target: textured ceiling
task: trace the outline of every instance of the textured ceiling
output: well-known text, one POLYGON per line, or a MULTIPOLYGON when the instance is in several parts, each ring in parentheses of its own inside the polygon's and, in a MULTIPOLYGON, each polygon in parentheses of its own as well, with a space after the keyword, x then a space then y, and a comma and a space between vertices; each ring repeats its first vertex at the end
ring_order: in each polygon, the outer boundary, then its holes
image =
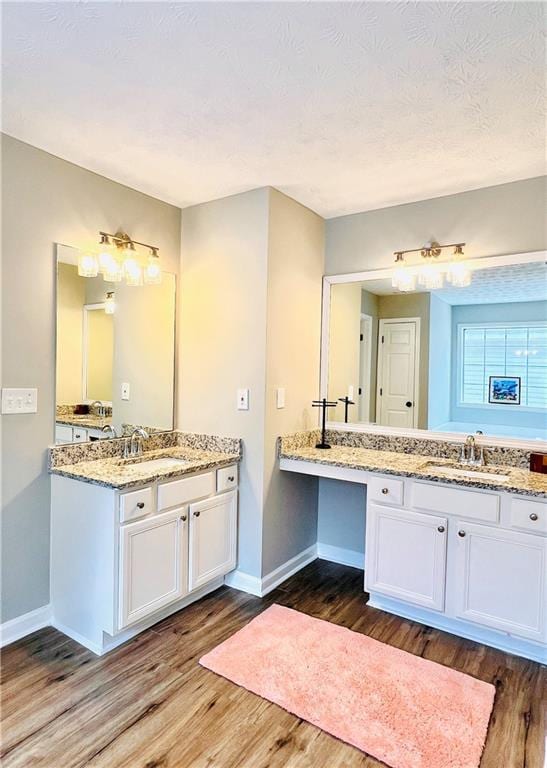
POLYGON ((386 206, 544 174, 544 136, 543 5, 536 2, 242 3, 94 2, 3 3, 3 131, 96 172, 183 207, 256 187, 273 185, 326 217, 386 206))
MULTIPOLYGON (((517 264, 478 270, 473 271, 471 285, 465 288, 453 288, 449 285, 445 288, 432 292, 448 304, 455 305, 504 303, 534 301, 547 301, 547 266, 545 262, 533 262, 526 264, 517 264)), ((376 295, 401 295, 399 291, 392 288, 390 278, 364 281, 360 284, 367 291, 376 295)), ((422 289, 418 288, 418 292, 429 292, 422 289)))

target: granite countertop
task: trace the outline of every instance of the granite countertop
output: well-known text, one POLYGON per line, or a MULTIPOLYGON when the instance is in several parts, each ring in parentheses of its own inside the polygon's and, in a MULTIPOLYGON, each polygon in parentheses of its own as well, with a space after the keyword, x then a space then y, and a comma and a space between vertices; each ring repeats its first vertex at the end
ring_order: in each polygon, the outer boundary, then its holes
POLYGON ((175 446, 148 451, 139 457, 127 459, 112 457, 57 466, 50 468, 50 473, 89 483, 117 489, 126 489, 151 483, 160 480, 174 479, 197 472, 224 467, 239 462, 241 458, 240 454, 205 449, 175 446), (147 469, 139 465, 143 462, 160 458, 176 458, 185 460, 186 464, 165 468, 147 469))
POLYGON ((481 472, 491 473, 492 478, 451 477, 441 472, 431 469, 431 465, 443 465, 464 470, 469 469, 449 459, 429 456, 334 445, 327 451, 304 445, 288 447, 282 445, 279 458, 297 460, 382 474, 390 474, 462 486, 503 491, 532 496, 547 497, 547 475, 532 472, 520 468, 492 465, 475 468, 481 472), (500 474, 509 475, 508 479, 503 481, 498 478, 500 474))
POLYGON ((64 415, 56 417, 56 424, 85 428, 91 428, 101 430, 104 426, 112 424, 112 417, 102 417, 91 414, 80 415, 64 414, 64 415))

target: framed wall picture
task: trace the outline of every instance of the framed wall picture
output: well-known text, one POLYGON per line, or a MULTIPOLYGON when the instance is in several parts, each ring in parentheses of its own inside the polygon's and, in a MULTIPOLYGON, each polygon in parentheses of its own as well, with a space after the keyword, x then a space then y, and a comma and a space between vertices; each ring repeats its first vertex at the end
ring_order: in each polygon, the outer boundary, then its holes
POLYGON ((521 387, 521 377, 497 376, 489 376, 489 393, 488 402, 492 404, 520 405, 521 395, 520 391, 521 387))

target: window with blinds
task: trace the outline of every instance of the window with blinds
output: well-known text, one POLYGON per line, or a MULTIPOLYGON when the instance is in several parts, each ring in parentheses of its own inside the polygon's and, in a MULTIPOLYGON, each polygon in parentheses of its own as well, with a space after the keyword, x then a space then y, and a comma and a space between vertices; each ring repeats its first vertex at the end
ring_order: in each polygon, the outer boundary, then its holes
MULTIPOLYGON (((539 409, 547 409, 547 322, 530 324, 514 323, 486 325, 472 325, 460 327, 461 404, 488 405, 489 376, 518 376, 521 380, 521 398, 520 407, 539 409)), ((503 406, 517 409, 520 406, 503 406)))

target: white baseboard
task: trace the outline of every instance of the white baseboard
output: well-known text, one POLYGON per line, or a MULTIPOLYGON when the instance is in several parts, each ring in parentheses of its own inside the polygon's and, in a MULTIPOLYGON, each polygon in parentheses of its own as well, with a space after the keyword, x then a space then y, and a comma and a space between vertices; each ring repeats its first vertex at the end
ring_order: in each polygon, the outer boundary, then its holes
POLYGON ((266 595, 290 577, 310 563, 317 559, 317 546, 314 544, 301 552, 272 571, 261 579, 262 596, 266 595))
POLYGON ((5 646, 51 624, 51 606, 48 604, 8 621, 0 625, 0 648, 5 646))
POLYGON ((318 542, 317 547, 317 554, 318 558, 337 563, 357 568, 364 570, 364 553, 318 542))
POLYGON ((255 577, 242 571, 236 570, 232 572, 225 577, 225 584, 233 588, 258 597, 263 597, 273 590, 283 582, 317 558, 317 550, 316 545, 312 545, 284 563, 262 578, 255 577))

